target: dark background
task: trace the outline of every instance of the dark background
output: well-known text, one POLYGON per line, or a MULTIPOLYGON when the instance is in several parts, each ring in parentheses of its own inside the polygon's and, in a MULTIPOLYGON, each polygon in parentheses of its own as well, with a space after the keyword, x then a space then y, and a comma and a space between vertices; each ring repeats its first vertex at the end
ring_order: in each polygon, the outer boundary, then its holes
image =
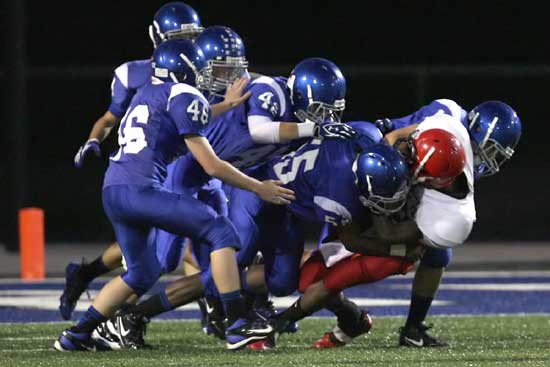
MULTIPOLYGON (((494 241, 550 240, 546 210, 550 203, 550 163, 545 148, 550 130, 548 116, 550 77, 550 48, 547 41, 550 30, 545 12, 530 5, 539 2, 495 1, 441 1, 435 2, 409 1, 329 1, 191 1, 187 3, 195 8, 205 25, 229 25, 241 35, 247 47, 251 70, 276 75, 287 75, 294 64, 306 57, 321 56, 331 59, 340 66, 348 82, 346 120, 372 120, 379 117, 405 115, 436 98, 452 98, 467 110, 487 99, 504 100, 515 108, 523 122, 524 133, 513 160, 507 164, 501 174, 479 182, 476 187, 478 219, 471 239, 494 241)), ((93 124, 109 105, 111 74, 116 66, 128 60, 147 58, 153 50, 146 31, 157 8, 165 2, 157 1, 131 1, 60 2, 5 0, 2 5, 0 32, 3 41, 0 74, 2 85, 2 149, 0 172, 0 242, 15 244, 16 208, 30 205, 45 208, 47 242, 71 241, 84 242, 110 240, 114 235, 102 211, 100 193, 107 153, 116 148, 114 134, 103 144, 104 160, 89 160, 81 171, 73 167, 73 155, 86 139, 93 124)))

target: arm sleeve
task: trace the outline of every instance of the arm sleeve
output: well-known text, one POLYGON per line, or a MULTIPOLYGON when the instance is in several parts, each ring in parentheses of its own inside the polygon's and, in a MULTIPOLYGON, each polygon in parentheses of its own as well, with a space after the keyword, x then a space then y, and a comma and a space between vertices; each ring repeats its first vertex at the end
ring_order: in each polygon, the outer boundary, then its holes
POLYGON ((255 143, 266 144, 272 144, 280 142, 280 135, 279 130, 280 126, 280 122, 273 121, 271 118, 264 116, 256 115, 252 115, 247 117, 249 132, 253 140, 255 143))

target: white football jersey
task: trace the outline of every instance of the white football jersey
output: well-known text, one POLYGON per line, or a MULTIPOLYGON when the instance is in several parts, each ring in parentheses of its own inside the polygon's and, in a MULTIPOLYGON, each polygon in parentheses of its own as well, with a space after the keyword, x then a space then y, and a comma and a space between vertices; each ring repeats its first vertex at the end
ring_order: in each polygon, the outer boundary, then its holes
MULTIPOLYGON (((426 118, 419 125, 417 130, 423 131, 435 128, 446 130, 455 136, 464 148, 466 159, 464 171, 467 181, 469 192, 465 198, 461 199, 454 198, 432 189, 424 189, 415 216, 416 223, 423 235, 423 241, 427 246, 444 249, 451 248, 464 243, 469 236, 476 218, 476 213, 474 199, 474 181, 473 166, 474 162, 472 146, 468 133, 460 120, 465 112, 453 100, 437 100, 449 107, 452 112, 452 117, 442 110, 433 115, 426 118)), ((345 248, 339 240, 320 245, 320 250, 324 258, 326 266, 330 267, 353 254, 345 248)))
POLYGON ((419 203, 415 218, 418 227, 424 236, 423 240, 426 245, 437 248, 450 248, 464 243, 470 233, 476 218, 476 213, 474 199, 474 180, 473 167, 474 161, 472 148, 469 136, 466 129, 457 117, 450 116, 441 112, 427 118, 420 123, 417 130, 423 131, 436 128, 445 130, 453 134, 464 147, 466 158, 464 171, 467 181, 469 192, 465 198, 461 199, 454 198, 432 189, 425 189, 419 203))

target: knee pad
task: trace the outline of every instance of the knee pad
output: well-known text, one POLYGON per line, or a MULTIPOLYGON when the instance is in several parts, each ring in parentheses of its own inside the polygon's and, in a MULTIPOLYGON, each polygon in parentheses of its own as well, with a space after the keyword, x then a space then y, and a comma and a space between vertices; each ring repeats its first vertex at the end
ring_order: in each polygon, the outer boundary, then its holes
POLYGON ((132 288, 138 297, 142 296, 144 294, 157 282, 160 277, 161 273, 160 267, 156 269, 147 269, 145 272, 143 268, 136 271, 133 271, 130 269, 121 276, 125 283, 131 288, 132 288))
POLYGON ((421 265, 432 268, 446 268, 450 264, 452 257, 452 249, 442 249, 428 248, 424 254, 421 260, 421 265))
POLYGON ((220 216, 211 221, 210 225, 205 230, 202 234, 202 237, 211 245, 212 251, 218 250, 227 247, 231 247, 237 249, 241 247, 240 239, 235 228, 232 223, 228 218, 220 216))
POLYGON ((298 285, 298 274, 287 273, 282 276, 271 277, 267 277, 266 282, 267 288, 269 292, 273 295, 277 297, 282 297, 287 296, 293 293, 297 289, 298 285))

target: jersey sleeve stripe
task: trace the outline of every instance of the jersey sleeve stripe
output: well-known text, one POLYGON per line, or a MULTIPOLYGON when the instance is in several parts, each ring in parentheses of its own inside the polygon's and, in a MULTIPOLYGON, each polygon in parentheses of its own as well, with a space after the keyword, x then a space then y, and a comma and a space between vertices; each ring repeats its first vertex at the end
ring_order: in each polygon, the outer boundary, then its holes
POLYGON ((252 81, 252 84, 256 84, 261 83, 269 85, 276 93, 279 99, 280 107, 280 111, 279 115, 282 116, 285 114, 286 110, 286 102, 285 95, 282 89, 278 83, 273 79, 269 77, 263 76, 260 77, 252 81))
POLYGON ((128 88, 128 65, 129 64, 125 63, 116 68, 114 73, 121 83, 127 90, 128 88))
POLYGON ((170 101, 175 97, 181 94, 186 93, 192 94, 198 97, 202 100, 202 102, 206 104, 208 103, 202 93, 196 89, 196 88, 186 84, 182 83, 179 83, 175 84, 171 87, 170 94, 167 105, 167 112, 170 108, 170 101))

